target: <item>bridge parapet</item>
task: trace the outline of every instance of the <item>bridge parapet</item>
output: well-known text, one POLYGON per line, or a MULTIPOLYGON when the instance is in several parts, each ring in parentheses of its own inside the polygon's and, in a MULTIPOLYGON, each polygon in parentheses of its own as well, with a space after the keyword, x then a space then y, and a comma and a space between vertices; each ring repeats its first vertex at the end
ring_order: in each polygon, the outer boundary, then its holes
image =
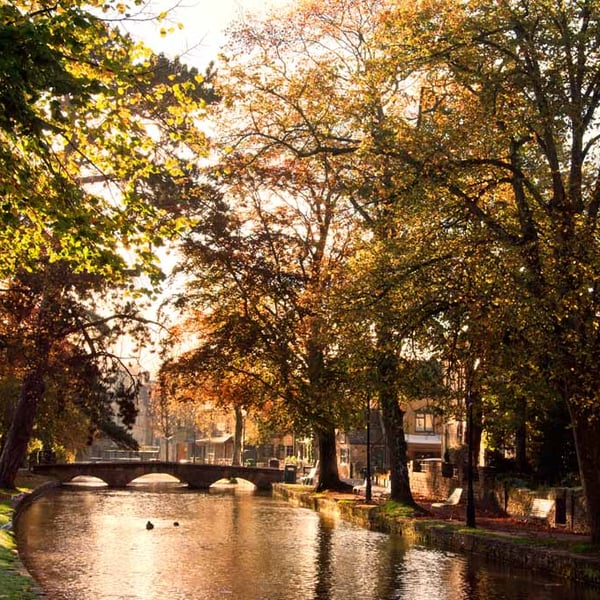
POLYGON ((190 487, 200 489, 208 489, 211 484, 220 479, 240 478, 250 481, 259 489, 270 489, 273 483, 277 483, 283 481, 283 470, 271 468, 246 467, 230 465, 212 465, 158 461, 120 461, 118 462, 86 462, 31 466, 33 472, 55 478, 64 484, 78 476, 92 476, 101 479, 110 487, 124 487, 139 477, 153 473, 161 473, 173 476, 190 487))

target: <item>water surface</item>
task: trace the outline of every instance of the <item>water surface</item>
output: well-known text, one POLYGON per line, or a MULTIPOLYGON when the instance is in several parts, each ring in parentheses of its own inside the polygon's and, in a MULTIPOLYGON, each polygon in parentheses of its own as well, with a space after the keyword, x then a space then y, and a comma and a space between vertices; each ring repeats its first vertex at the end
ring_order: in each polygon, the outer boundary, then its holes
POLYGON ((570 586, 541 576, 479 562, 464 556, 409 545, 399 536, 387 536, 323 517, 307 509, 298 509, 266 496, 243 493, 210 494, 179 487, 123 490, 67 488, 39 499, 23 512, 19 522, 18 541, 24 562, 51 600, 139 599, 144 600, 214 600, 222 598, 241 600, 372 600, 395 599, 418 600, 537 600, 569 599, 600 600, 600 593, 570 586), (147 520, 153 522, 153 529, 146 529, 147 520))

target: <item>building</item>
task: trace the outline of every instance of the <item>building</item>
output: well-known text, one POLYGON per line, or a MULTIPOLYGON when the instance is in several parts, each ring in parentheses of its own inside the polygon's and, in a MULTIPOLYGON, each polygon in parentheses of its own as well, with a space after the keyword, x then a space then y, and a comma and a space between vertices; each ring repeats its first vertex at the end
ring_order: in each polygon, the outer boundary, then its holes
POLYGON ((407 454, 409 460, 432 458, 441 458, 443 450, 442 438, 443 426, 441 417, 437 415, 430 405, 428 400, 414 401, 406 409, 404 421, 405 436, 407 443, 407 454))
MULTIPOLYGON (((135 403, 137 413, 135 421, 129 432, 139 446, 139 450, 127 449, 106 435, 94 439, 91 445, 77 453, 77 460, 131 460, 135 459, 144 460, 157 460, 159 455, 159 449, 154 437, 153 426, 153 417, 151 407, 151 400, 153 385, 149 373, 144 371, 137 375, 139 387, 135 403)), ((114 415, 113 420, 116 425, 123 425, 118 417, 118 407, 115 402, 113 406, 114 415)), ((122 377, 127 383, 132 374, 123 372, 122 377)))
MULTIPOLYGON (((412 402, 406 409, 404 420, 404 427, 408 459, 411 460, 442 457, 442 432, 443 426, 441 418, 434 413, 427 400, 412 402)), ((367 433, 366 428, 361 430, 341 431, 337 435, 338 466, 340 477, 354 479, 363 478, 367 462, 367 433)), ((388 471, 390 466, 385 433, 381 412, 377 410, 370 410, 371 415, 369 432, 370 442, 371 470, 375 473, 388 471)))

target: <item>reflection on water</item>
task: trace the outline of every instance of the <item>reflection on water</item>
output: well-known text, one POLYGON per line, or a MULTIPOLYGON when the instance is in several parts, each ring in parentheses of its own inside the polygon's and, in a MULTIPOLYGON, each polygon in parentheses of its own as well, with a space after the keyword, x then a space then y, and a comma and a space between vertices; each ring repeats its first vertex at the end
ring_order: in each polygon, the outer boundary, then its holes
POLYGON ((83 600, 122 599, 158 600, 163 598, 193 600, 228 598, 239 600, 277 600, 281 599, 354 600, 404 599, 408 600, 535 599, 546 600, 576 598, 600 600, 600 594, 575 589, 539 578, 480 565, 461 556, 407 545, 402 538, 375 533, 324 518, 307 509, 296 509, 269 497, 245 493, 208 494, 174 486, 128 490, 67 488, 35 501, 23 514, 19 523, 19 545, 25 563, 51 599, 83 600), (146 521, 154 523, 154 529, 146 530, 146 521))

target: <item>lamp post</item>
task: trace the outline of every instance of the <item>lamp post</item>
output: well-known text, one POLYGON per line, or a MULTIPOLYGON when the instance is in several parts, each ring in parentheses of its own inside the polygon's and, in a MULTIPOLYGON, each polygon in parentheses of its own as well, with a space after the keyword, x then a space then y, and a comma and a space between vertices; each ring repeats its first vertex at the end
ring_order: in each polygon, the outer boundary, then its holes
POLYGON ((472 390, 468 388, 466 397, 467 403, 467 422, 468 432, 467 447, 468 451, 467 462, 467 493, 466 516, 466 526, 472 528, 476 527, 474 496, 473 481, 473 397, 472 390))
POLYGON ((366 469, 365 492, 365 502, 370 503, 372 499, 371 470, 371 454, 370 431, 370 416, 371 411, 370 400, 370 394, 367 394, 366 424, 366 469))
POLYGON ((479 364, 479 359, 475 359, 473 366, 467 376, 466 404, 467 412, 467 425, 468 429, 467 434, 467 450, 468 454, 467 459, 467 492, 466 515, 466 526, 470 528, 476 528, 476 518, 475 513, 473 459, 473 412, 474 396, 472 388, 472 382, 474 374, 479 364))
POLYGON ((197 425, 197 409, 195 406, 192 412, 192 463, 195 464, 196 462, 196 443, 197 431, 196 433, 197 425))

